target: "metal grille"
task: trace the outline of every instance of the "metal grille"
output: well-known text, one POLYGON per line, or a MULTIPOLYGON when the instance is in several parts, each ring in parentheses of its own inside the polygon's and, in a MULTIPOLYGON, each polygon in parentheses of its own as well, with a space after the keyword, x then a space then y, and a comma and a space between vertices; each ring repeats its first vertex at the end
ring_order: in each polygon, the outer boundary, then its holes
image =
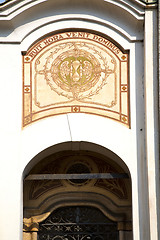
POLYGON ((40 224, 38 235, 38 240, 118 240, 117 223, 112 221, 102 214, 102 212, 95 208, 91 207, 84 207, 81 206, 77 207, 69 207, 61 208, 52 213, 47 219, 40 224))

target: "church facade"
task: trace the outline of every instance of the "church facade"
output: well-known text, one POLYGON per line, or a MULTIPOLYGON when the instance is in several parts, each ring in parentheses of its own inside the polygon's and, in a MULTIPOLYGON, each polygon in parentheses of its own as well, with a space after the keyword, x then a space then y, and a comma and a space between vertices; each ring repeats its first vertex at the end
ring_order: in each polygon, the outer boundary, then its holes
POLYGON ((20 240, 152 240, 160 239, 160 227, 159 142, 159 21, 159 6, 158 1, 150 0, 146 1, 136 0, 53 0, 11 0, 0 4, 0 26, 1 120, 0 137, 1 141, 0 208, 1 223, 0 232, 0 239, 5 240, 13 239, 20 240))

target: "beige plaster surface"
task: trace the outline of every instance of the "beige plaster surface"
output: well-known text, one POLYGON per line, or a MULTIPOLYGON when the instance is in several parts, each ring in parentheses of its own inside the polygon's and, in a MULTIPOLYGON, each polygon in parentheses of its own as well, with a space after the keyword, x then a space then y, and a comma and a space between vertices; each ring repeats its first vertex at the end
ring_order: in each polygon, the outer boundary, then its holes
POLYGON ((23 114, 23 127, 33 122, 46 117, 66 113, 88 113, 108 117, 116 120, 128 126, 130 125, 129 106, 129 86, 128 63, 128 54, 122 52, 114 43, 103 37, 92 33, 91 32, 63 32, 44 39, 34 45, 23 57, 23 97, 24 101, 23 114))

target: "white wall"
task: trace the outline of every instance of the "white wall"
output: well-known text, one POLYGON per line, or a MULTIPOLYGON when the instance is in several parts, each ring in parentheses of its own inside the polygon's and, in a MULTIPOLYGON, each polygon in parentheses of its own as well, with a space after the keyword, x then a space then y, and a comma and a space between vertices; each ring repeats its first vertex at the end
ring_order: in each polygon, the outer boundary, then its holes
POLYGON ((23 171, 30 160, 43 150, 56 144, 71 141, 84 141, 94 143, 102 146, 116 153, 126 163, 131 173, 133 194, 133 218, 134 240, 144 240, 150 239, 148 211, 145 210, 148 203, 148 194, 146 177, 147 167, 145 163, 145 140, 144 136, 145 128, 145 121, 144 116, 145 112, 143 95, 144 91, 144 62, 143 43, 144 31, 143 27, 144 19, 144 10, 141 6, 130 3, 130 7, 119 1, 99 1, 99 5, 95 0, 91 6, 89 2, 79 1, 75 4, 70 1, 66 1, 67 5, 62 1, 34 1, 34 3, 26 0, 22 3, 18 3, 9 9, 4 9, 0 16, 0 64, 1 82, 0 86, 1 90, 0 98, 1 106, 0 130, 1 152, 1 161, 0 188, 1 192, 0 205, 1 220, 0 233, 1 240, 18 239, 22 239, 22 177, 23 171), (57 30, 70 29, 73 28, 82 28, 87 30, 98 31, 107 35, 121 45, 123 49, 130 51, 130 63, 129 67, 130 79, 130 104, 131 128, 129 129, 119 123, 109 119, 92 115, 84 114, 67 114, 47 118, 37 122, 27 127, 22 130, 22 62, 21 51, 25 51, 38 39, 57 30), (30 8, 32 4, 36 6, 30 8))

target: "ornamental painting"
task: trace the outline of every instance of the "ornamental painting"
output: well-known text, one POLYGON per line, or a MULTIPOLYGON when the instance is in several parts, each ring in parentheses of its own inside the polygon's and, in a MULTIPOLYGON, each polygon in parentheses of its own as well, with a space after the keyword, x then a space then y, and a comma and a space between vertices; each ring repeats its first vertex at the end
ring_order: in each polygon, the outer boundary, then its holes
POLYGON ((88 113, 110 118, 120 122, 129 127, 129 112, 128 62, 128 54, 119 49, 116 45, 109 40, 105 38, 95 34, 84 32, 65 32, 45 38, 34 45, 23 57, 23 127, 36 121, 53 115, 72 113, 88 113))

